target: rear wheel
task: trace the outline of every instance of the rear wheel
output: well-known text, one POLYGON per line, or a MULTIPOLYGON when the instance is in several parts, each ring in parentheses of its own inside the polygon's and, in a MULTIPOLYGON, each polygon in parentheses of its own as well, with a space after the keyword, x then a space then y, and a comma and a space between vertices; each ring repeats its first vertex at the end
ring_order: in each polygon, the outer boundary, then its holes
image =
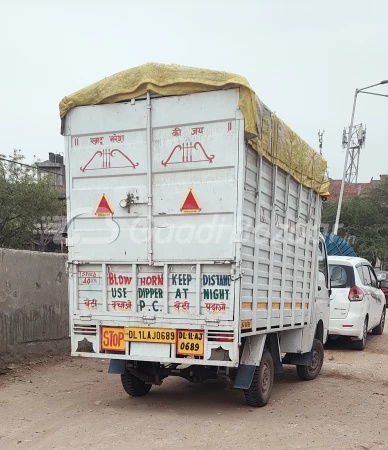
POLYGON ((322 343, 319 339, 314 339, 312 349, 312 360, 310 366, 302 365, 297 365, 297 373, 300 379, 304 381, 309 381, 315 379, 319 374, 321 370, 323 364, 324 356, 324 348, 322 343))
POLYGON ((256 368, 250 388, 244 391, 247 404, 254 407, 264 407, 268 402, 272 392, 274 377, 274 367, 271 353, 267 350, 264 350, 260 365, 256 368))
POLYGON ((122 385, 124 389, 127 394, 133 397, 137 397, 146 395, 150 390, 152 386, 151 384, 146 384, 145 382, 126 370, 121 376, 122 385))
POLYGON ((366 318, 364 322, 363 328, 363 332, 362 337, 361 339, 352 340, 351 347, 356 350, 360 350, 361 351, 365 349, 367 336, 368 323, 368 319, 366 318))
POLYGON ((375 335, 382 335, 383 333, 385 324, 386 308, 384 307, 382 312, 379 325, 372 329, 372 334, 375 335))
POLYGON ((329 337, 328 335, 329 339, 334 341, 338 339, 339 339, 340 336, 338 335, 329 335, 329 337))

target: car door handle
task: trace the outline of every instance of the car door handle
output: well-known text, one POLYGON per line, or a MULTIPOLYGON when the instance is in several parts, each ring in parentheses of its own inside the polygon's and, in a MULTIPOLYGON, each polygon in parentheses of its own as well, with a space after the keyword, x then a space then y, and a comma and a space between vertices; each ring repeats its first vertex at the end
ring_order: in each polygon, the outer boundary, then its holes
POLYGON ((321 286, 318 286, 318 291, 321 291, 322 287, 321 289, 321 286))

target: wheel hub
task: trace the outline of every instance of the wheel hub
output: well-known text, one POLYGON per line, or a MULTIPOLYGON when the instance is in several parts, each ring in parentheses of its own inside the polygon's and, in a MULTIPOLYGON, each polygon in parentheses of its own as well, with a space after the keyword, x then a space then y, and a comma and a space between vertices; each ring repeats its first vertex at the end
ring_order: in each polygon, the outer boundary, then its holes
POLYGON ((265 364, 263 368, 262 381, 262 390, 266 392, 268 389, 270 385, 270 370, 268 366, 268 364, 265 364))
POLYGON ((319 362, 319 352, 317 350, 313 350, 313 353, 311 366, 311 370, 314 371, 317 369, 319 362))

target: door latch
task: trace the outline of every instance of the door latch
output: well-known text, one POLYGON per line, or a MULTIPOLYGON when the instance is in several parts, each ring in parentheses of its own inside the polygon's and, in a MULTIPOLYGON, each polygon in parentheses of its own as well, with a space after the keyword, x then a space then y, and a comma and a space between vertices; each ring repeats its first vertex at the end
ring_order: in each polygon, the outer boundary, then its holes
POLYGON ((136 196, 132 193, 128 193, 126 198, 120 201, 119 205, 123 208, 127 207, 128 211, 129 214, 131 205, 133 205, 137 202, 134 200, 139 200, 139 196, 136 196))

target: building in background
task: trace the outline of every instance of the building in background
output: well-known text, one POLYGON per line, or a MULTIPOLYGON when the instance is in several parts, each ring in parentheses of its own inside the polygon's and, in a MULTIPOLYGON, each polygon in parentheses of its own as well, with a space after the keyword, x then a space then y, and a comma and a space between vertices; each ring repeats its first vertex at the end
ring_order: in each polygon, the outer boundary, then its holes
POLYGON ((36 224, 32 241, 32 250, 62 252, 67 251, 65 244, 65 238, 63 234, 66 228, 66 212, 65 193, 66 189, 65 176, 65 168, 63 155, 49 152, 49 160, 34 162, 37 169, 37 178, 39 180, 46 176, 50 183, 50 188, 58 192, 58 198, 63 201, 63 211, 62 215, 49 218, 42 218, 42 223, 36 224))
MULTIPOLYGON (((376 187, 382 183, 388 183, 388 174, 383 174, 385 175, 380 175, 380 179, 374 180, 373 181, 373 177, 370 182, 366 183, 345 183, 344 188, 343 199, 350 199, 369 192, 376 187)), ((330 189, 329 187, 330 195, 330 200, 338 200, 340 192, 341 186, 341 180, 330 179, 330 189)))
POLYGON ((65 168, 63 155, 53 153, 49 152, 49 159, 45 161, 39 161, 34 163, 37 168, 37 178, 40 179, 47 176, 51 180, 50 184, 52 185, 53 189, 65 191, 65 168))

